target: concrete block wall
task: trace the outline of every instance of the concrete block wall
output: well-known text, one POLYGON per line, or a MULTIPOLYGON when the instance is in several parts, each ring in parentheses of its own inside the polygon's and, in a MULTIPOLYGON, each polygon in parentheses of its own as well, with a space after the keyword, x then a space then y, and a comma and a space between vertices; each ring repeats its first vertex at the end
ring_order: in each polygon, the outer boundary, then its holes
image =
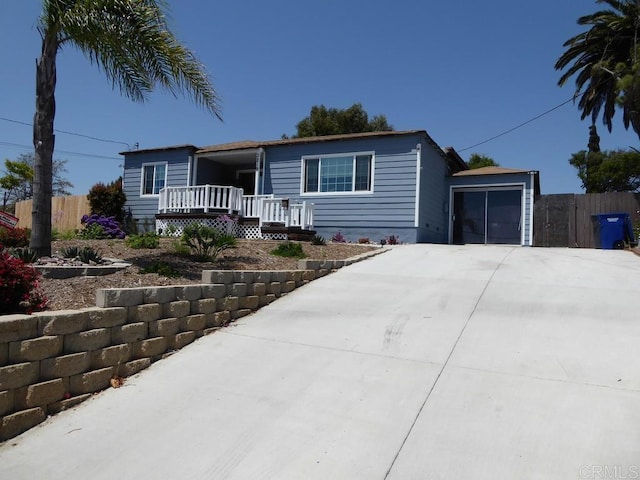
POLYGON ((287 271, 202 271, 202 284, 120 289, 104 289, 97 292, 96 307, 77 310, 37 312, 31 315, 0 315, 0 442, 12 438, 40 423, 47 417, 80 403, 96 392, 108 388, 111 384, 147 368, 150 364, 231 322, 248 314, 303 285, 341 267, 384 251, 380 249, 345 260, 299 260, 299 270, 287 271))

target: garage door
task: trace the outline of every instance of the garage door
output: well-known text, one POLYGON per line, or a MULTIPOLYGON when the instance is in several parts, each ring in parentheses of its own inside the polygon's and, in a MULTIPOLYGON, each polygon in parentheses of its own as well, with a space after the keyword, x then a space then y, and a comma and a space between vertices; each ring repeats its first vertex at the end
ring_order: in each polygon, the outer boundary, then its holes
POLYGON ((453 197, 453 243, 460 244, 522 244, 522 189, 455 189, 453 197))

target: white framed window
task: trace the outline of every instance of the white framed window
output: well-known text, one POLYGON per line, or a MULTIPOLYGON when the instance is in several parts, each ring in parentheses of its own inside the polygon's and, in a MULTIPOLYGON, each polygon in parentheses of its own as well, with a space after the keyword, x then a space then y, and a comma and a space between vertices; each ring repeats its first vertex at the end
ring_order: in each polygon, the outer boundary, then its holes
POLYGON ((371 193, 373 189, 373 170, 374 156, 373 152, 360 152, 356 153, 310 156, 302 157, 302 177, 301 194, 337 194, 360 193, 371 193))
POLYGON ((155 196, 159 195, 161 189, 165 187, 167 174, 167 165, 166 161, 161 163, 148 163, 142 165, 141 186, 140 196, 155 196))

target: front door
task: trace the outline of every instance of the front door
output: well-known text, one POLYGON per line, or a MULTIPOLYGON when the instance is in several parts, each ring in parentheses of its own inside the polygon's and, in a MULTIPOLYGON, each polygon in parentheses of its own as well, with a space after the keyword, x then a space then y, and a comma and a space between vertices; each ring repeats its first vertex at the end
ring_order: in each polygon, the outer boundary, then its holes
POLYGON ((453 201, 453 243, 458 244, 521 244, 522 214, 522 189, 513 189, 477 190, 454 190, 453 201))
POLYGON ((255 170, 241 170, 236 172, 236 186, 244 189, 244 195, 255 195, 255 170))

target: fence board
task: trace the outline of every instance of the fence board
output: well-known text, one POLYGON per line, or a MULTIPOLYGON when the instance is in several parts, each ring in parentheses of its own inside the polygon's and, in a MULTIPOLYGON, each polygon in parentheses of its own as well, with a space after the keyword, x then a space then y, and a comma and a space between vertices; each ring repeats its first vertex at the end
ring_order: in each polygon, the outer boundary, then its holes
POLYGON ((625 192, 612 192, 599 194, 570 194, 544 195, 536 198, 534 214, 534 245, 549 247, 573 247, 594 248, 596 244, 592 219, 592 215, 610 213, 629 213, 633 225, 640 224, 640 194, 625 192))
MULTIPOLYGON (((77 195, 73 196, 52 197, 52 226, 60 232, 82 228, 81 217, 86 214, 90 214, 90 206, 86 195, 77 195)), ((15 216, 19 218, 18 227, 25 228, 31 228, 32 222, 32 200, 26 200, 16 203, 15 212, 15 216)))

